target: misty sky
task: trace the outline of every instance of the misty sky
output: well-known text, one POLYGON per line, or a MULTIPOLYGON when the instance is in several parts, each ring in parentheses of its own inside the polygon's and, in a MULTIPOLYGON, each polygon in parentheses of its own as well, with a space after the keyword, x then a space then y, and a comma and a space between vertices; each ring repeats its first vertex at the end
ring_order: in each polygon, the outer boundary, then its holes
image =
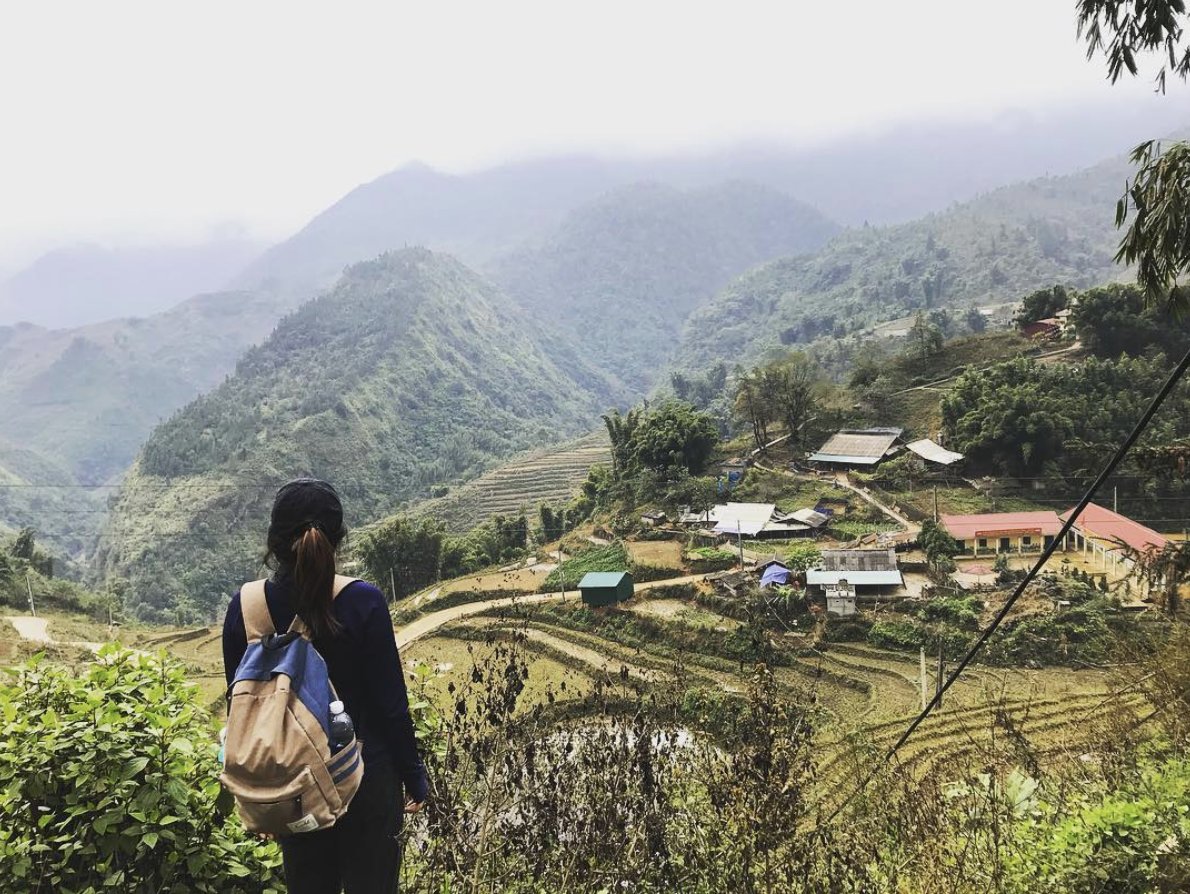
POLYGON ((268 238, 282 237, 350 188, 412 159, 458 171, 521 155, 561 150, 644 151, 716 145, 758 136, 807 144, 915 118, 994 117, 1014 108, 1037 109, 1123 91, 1151 103, 1149 80, 1108 88, 1101 61, 1087 63, 1075 35, 1073 3, 1060 0, 901 0, 734 2, 489 2, 299 2, 295 0, 54 2, 4 2, 0 15, 0 266, 54 242, 76 238, 190 239, 231 223, 268 238))

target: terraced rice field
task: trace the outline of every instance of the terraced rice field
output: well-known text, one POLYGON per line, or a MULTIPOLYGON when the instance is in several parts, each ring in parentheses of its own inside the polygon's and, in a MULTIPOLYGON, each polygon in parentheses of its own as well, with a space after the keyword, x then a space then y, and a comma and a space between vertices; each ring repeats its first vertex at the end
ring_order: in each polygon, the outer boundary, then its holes
MULTIPOLYGON (((903 769, 916 775, 934 771, 956 779, 991 761, 1025 765, 1031 760, 1076 759, 1095 725, 1109 719, 1126 721, 1144 710, 1143 700, 1135 694, 1116 694, 1119 683, 1104 671, 1074 671, 1062 668, 1030 670, 977 667, 948 692, 943 706, 924 722, 897 758, 903 769)), ((777 668, 774 676, 791 693, 812 694, 823 721, 818 734, 818 780, 824 791, 840 791, 897 739, 919 707, 919 663, 913 656, 860 644, 833 644, 827 651, 798 655, 793 666, 777 668)), ((677 656, 633 649, 591 633, 558 626, 553 620, 531 618, 523 628, 525 648, 533 654, 531 669, 544 662, 542 675, 557 674, 557 667, 590 667, 584 679, 620 677, 623 668, 629 681, 637 686, 672 681, 679 675, 677 656)), ((745 689, 747 672, 716 656, 681 655, 681 672, 686 683, 737 692, 745 689)), ((643 600, 624 607, 678 625, 691 625, 692 614, 709 612, 680 600, 643 600)), ((504 621, 481 619, 466 623, 497 627, 511 635, 514 628, 504 621)))
POLYGON ((693 604, 678 600, 668 599, 644 599, 633 601, 625 608, 634 613, 693 626, 730 631, 740 626, 740 622, 693 604))
POLYGON ((533 511, 538 504, 562 505, 572 499, 593 465, 611 463, 606 433, 598 432, 577 441, 547 449, 515 459, 471 481, 454 488, 447 496, 423 502, 411 509, 415 516, 430 516, 440 521, 453 533, 464 533, 497 515, 516 515, 523 509, 533 511))

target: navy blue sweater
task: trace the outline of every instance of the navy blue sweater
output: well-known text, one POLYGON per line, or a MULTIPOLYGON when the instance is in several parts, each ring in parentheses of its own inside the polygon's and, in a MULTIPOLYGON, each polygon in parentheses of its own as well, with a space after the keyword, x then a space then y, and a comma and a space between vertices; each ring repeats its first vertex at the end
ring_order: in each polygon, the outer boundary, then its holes
MULTIPOLYGON (((391 761, 402 779, 407 795, 416 801, 424 801, 428 792, 426 772, 417 748, 402 668, 389 613, 382 593, 369 583, 358 581, 347 586, 333 602, 333 613, 343 629, 334 637, 314 639, 314 646, 324 659, 337 694, 354 723, 362 748, 364 762, 391 761)), ((238 591, 229 604, 223 628, 223 645, 225 672, 229 687, 247 646, 240 596, 238 591)), ((276 632, 287 631, 295 615, 289 582, 280 576, 266 583, 266 600, 276 632)))

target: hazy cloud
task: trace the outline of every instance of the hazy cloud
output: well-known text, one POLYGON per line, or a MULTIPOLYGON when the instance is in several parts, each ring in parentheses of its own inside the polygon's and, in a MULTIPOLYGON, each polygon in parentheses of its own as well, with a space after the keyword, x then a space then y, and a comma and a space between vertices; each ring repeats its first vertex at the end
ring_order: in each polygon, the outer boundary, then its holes
MULTIPOLYGON (((1075 36, 1072 4, 1014 0, 983 4, 938 0, 839 4, 816 2, 560 2, 324 3, 265 0, 179 4, 148 1, 106 3, 82 2, 8 3, 0 14, 0 263, 51 239, 94 235, 184 237, 202 234, 226 221, 242 221, 262 235, 282 235, 359 183, 415 158, 449 169, 466 169, 516 155, 574 149, 633 152, 711 145, 760 136, 807 144, 908 119, 942 117, 991 118, 1011 109, 1044 107, 1108 94, 1101 63, 1087 63, 1075 36)), ((1154 103, 1147 82, 1113 88, 1154 103)))

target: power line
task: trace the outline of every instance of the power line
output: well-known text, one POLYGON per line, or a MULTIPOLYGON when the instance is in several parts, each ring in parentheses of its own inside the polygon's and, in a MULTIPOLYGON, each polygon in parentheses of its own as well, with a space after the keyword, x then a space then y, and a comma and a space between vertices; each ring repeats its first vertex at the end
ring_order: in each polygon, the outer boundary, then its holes
POLYGON ((1073 510, 1058 533, 1017 586, 988 626, 968 650, 952 673, 898 739, 874 765, 858 786, 832 811, 826 822, 832 823, 844 809, 865 790, 881 769, 890 762, 899 750, 940 702, 944 694, 965 670, 1003 621, 1016 602, 1056 551, 1098 491, 1147 427, 1158 410, 1190 365, 1190 352, 1187 352, 1150 403, 1148 408, 1073 510))

